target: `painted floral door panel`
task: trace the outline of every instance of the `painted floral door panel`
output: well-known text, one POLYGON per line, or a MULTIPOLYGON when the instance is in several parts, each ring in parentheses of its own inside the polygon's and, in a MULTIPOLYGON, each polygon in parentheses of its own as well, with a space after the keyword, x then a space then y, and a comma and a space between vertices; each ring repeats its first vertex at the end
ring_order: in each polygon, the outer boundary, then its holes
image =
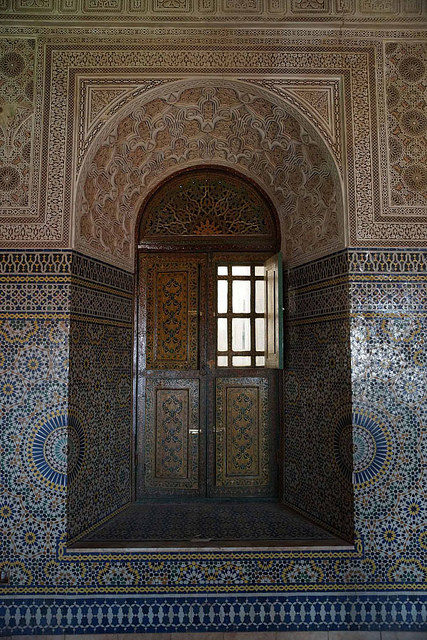
POLYGON ((204 427, 202 410, 204 406, 205 384, 200 372, 200 342, 204 329, 200 320, 200 299, 204 286, 204 272, 201 268, 206 260, 204 255, 146 254, 141 253, 139 259, 138 354, 138 395, 137 410, 138 422, 137 445, 137 499, 193 497, 205 495, 204 469, 205 463, 204 427))
POLYGON ((162 378, 148 378, 146 384, 145 422, 146 426, 144 446, 145 471, 143 481, 145 492, 151 495, 169 495, 174 496, 181 492, 198 495, 200 490, 199 483, 199 380, 180 378, 170 380, 162 378))
POLYGON ((209 486, 209 494, 216 497, 274 497, 276 493, 276 457, 275 416, 277 412, 274 403, 275 375, 271 372, 266 372, 260 375, 232 377, 224 376, 215 378, 215 407, 214 411, 215 429, 212 435, 212 447, 215 451, 215 466, 208 475, 208 479, 215 478, 209 486))
POLYGON ((189 257, 175 258, 170 255, 141 259, 141 277, 146 283, 146 365, 146 369, 185 370, 198 368, 198 347, 199 275, 200 260, 189 257))

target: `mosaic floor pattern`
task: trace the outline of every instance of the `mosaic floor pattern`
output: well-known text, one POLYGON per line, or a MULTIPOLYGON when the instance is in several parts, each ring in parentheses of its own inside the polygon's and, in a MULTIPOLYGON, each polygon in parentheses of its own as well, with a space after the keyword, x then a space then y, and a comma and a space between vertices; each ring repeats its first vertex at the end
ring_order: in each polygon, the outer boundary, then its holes
POLYGON ((223 543, 229 546, 237 542, 242 543, 246 542, 282 544, 324 544, 329 545, 342 544, 342 541, 295 513, 288 510, 280 504, 263 502, 225 502, 214 501, 208 502, 174 503, 134 503, 111 519, 88 533, 78 540, 77 547, 92 546, 99 544, 113 546, 133 546, 164 545, 168 543, 190 543, 196 546, 223 543))

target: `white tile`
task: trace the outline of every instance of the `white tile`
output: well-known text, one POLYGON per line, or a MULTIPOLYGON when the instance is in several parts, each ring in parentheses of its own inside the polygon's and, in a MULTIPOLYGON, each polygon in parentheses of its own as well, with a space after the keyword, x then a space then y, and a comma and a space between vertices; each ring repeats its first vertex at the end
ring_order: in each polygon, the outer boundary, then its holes
MULTIPOLYGON (((65 634, 64 640, 121 640, 121 634, 104 634, 79 634, 75 635, 71 634, 65 634)), ((49 636, 45 636, 43 640, 49 640, 49 636)), ((129 635, 129 640, 132 638, 132 634, 129 635)))
POLYGON ((131 633, 127 634, 119 634, 119 640, 171 640, 172 634, 168 633, 131 633))
POLYGON ((139 633, 119 634, 118 640, 170 640, 172 634, 168 633, 153 633, 139 633))
POLYGON ((193 633, 187 632, 183 633, 179 632, 180 633, 171 633, 171 640, 224 640, 224 633, 220 632, 203 632, 197 633, 199 632, 193 633))

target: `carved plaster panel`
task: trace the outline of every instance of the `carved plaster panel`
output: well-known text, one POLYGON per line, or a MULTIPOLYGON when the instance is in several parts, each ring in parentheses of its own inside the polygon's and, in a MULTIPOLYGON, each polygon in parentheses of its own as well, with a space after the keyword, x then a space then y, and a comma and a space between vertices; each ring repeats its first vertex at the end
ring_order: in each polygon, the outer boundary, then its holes
MULTIPOLYGON (((420 217, 414 219, 414 206, 390 207, 384 194, 388 189, 383 41, 374 39, 374 32, 366 32, 370 39, 335 44, 330 34, 326 43, 319 29, 311 40, 303 40, 304 31, 292 38, 257 44, 248 37, 242 39, 243 47, 236 41, 218 48, 213 39, 202 44, 196 39, 172 41, 150 36, 114 41, 111 35, 100 41, 76 36, 42 41, 38 49, 38 67, 45 75, 38 74, 38 82, 44 82, 45 92, 40 86, 35 94, 34 158, 43 158, 34 183, 41 186, 38 206, 28 210, 34 217, 23 220, 21 209, 9 210, 0 227, 0 236, 5 247, 65 247, 73 245, 73 226, 70 222, 75 190, 71 177, 97 136, 127 101, 146 95, 147 90, 173 80, 207 74, 212 78, 219 74, 256 84, 273 95, 313 122, 334 155, 345 185, 349 225, 348 243, 354 246, 416 246, 424 242, 425 228, 420 217), (38 137, 43 124, 42 147, 38 137)), ((34 187, 31 197, 36 198, 37 191, 34 187)), ((418 46, 416 38, 411 45, 418 46)))
POLYGON ((386 21, 415 22, 423 17, 423 0, 0 0, 0 18, 7 19, 17 15, 22 20, 46 20, 57 23, 65 20, 80 24, 101 21, 118 24, 125 19, 133 24, 144 22, 158 23, 165 20, 171 20, 190 23, 202 20, 240 23, 253 22, 270 22, 274 20, 310 22, 312 21, 347 22, 358 24, 386 21))
POLYGON ((411 208, 414 216, 424 216, 427 203, 427 114, 426 110, 427 82, 427 43, 406 43, 388 42, 385 46, 385 59, 388 149, 388 184, 384 186, 384 196, 389 206, 411 208))
POLYGON ((12 39, 0 38, 0 200, 2 205, 0 213, 4 215, 10 215, 10 209, 23 212, 27 209, 31 202, 32 178, 32 155, 34 103, 35 39, 12 39))
POLYGON ((135 99, 118 113, 99 134, 86 157, 79 176, 76 204, 76 244, 79 249, 130 266, 133 261, 133 242, 136 219, 142 202, 148 193, 167 175, 187 166, 212 163, 236 168, 258 182, 275 202, 282 224, 283 250, 289 262, 293 263, 340 248, 344 245, 343 214, 340 182, 333 160, 315 129, 291 107, 257 87, 241 82, 205 79, 171 83, 150 92, 145 99, 135 99))
MULTIPOLYGON (((138 77, 115 78, 101 79, 96 74, 92 77, 85 74, 76 77, 77 110, 79 122, 75 124, 78 135, 75 163, 75 172, 79 171, 86 152, 95 136, 108 121, 113 116, 132 99, 143 94, 150 89, 163 84, 174 79, 148 79, 142 75, 138 77)), ((343 91, 342 83, 339 77, 334 78, 320 77, 309 78, 292 76, 287 78, 281 77, 280 86, 287 86, 282 96, 316 124, 330 148, 339 167, 342 168, 344 152, 342 134, 343 124, 341 114, 343 91)))

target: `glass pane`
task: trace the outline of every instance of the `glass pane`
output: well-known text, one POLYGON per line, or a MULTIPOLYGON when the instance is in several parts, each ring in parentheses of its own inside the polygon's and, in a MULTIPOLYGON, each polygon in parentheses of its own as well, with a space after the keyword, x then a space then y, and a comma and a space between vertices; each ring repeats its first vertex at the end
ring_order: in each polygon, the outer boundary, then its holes
POLYGON ((265 270, 264 271, 264 266, 255 266, 255 276, 264 276, 265 270))
POLYGON ((255 313, 265 313, 265 284, 264 280, 255 281, 255 313))
POLYGON ((265 323, 264 318, 255 318, 255 347, 256 351, 265 351, 265 323))
POLYGON ((251 364, 251 357, 249 356, 233 356, 232 361, 233 366, 236 367, 250 366, 251 364))
POLYGON ((217 351, 227 351, 228 348, 227 343, 227 318, 218 318, 217 323, 217 351))
POLYGON ((217 359, 217 366, 228 366, 228 356, 218 356, 217 359))
POLYGON ((242 280, 237 281, 233 281, 232 286, 232 307, 233 313, 250 313, 250 296, 251 290, 250 285, 250 281, 242 280))
POLYGON ((251 341, 250 336, 250 318, 232 318, 232 347, 233 351, 249 351, 251 347, 250 345, 251 341))
POLYGON ((227 301, 228 297, 227 293, 228 287, 228 282, 224 280, 217 281, 218 289, 218 313, 227 313, 227 301))
POLYGON ((232 266, 232 275, 235 276, 246 276, 250 275, 250 266, 232 266))
POLYGON ((228 267, 226 266, 218 266, 217 269, 218 276, 219 275, 225 276, 228 275, 228 267))
POLYGON ((256 366, 265 366, 265 357, 263 356, 256 356, 255 360, 256 362, 256 366))

